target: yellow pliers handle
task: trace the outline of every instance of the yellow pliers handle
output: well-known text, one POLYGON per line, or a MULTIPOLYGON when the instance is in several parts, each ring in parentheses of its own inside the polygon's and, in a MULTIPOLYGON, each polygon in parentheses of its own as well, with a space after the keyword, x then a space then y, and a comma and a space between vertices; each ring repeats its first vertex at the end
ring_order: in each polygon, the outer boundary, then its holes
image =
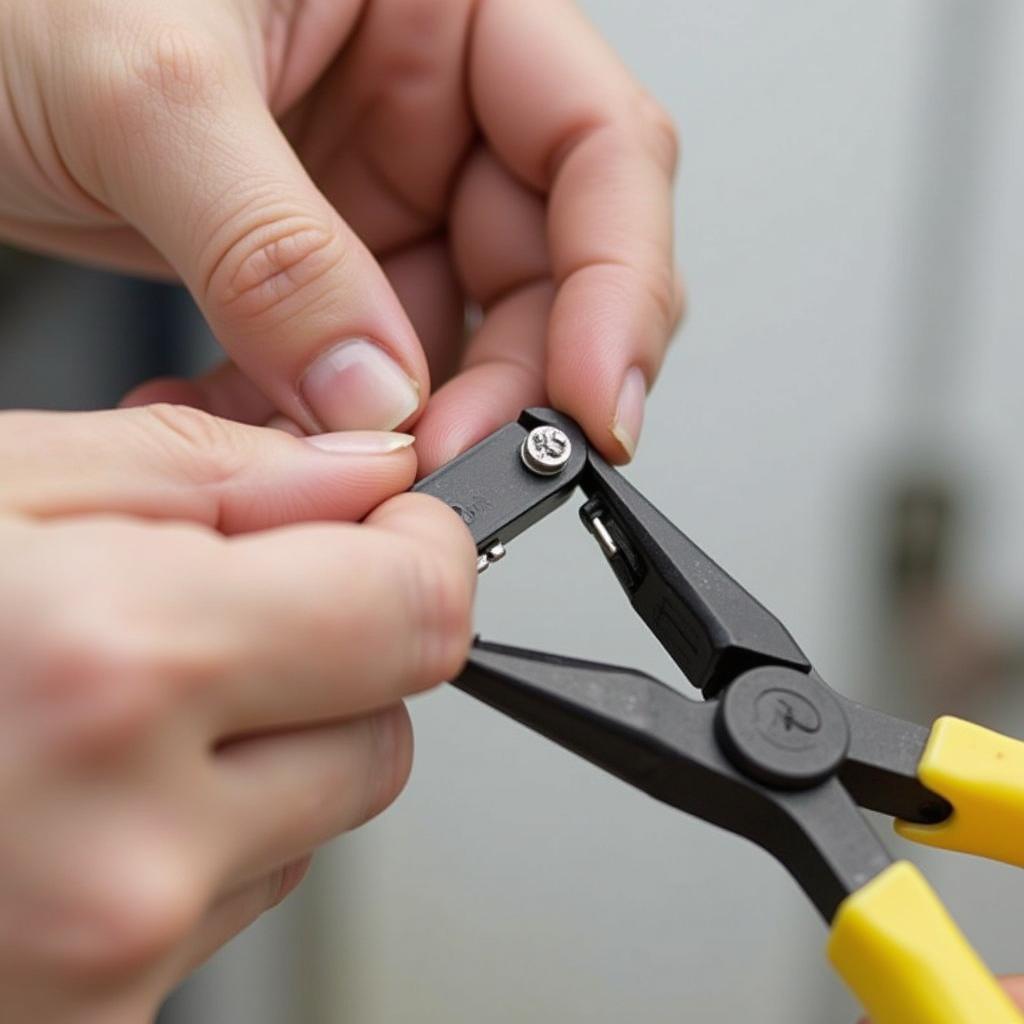
POLYGON ((970 946, 930 886, 913 864, 905 861, 895 863, 844 901, 834 919, 828 946, 829 959, 871 1016, 872 1024, 1022 1024, 1024 1018, 970 946))
POLYGON ((952 816, 937 825, 924 825, 898 821, 895 827, 899 834, 918 843, 973 854, 1024 868, 1024 743, 971 723, 945 716, 935 722, 917 772, 923 784, 949 801, 953 807, 952 816))
MULTIPOLYGON (((843 902, 834 918, 828 949, 830 960, 870 1013, 874 1024, 1020 1024, 1024 1019, 968 943, 921 874, 908 861, 895 863, 843 902)), ((896 822, 897 831, 907 839, 1024 866, 1024 743, 953 717, 936 721, 917 772, 922 783, 952 803, 953 815, 938 825, 896 822)))

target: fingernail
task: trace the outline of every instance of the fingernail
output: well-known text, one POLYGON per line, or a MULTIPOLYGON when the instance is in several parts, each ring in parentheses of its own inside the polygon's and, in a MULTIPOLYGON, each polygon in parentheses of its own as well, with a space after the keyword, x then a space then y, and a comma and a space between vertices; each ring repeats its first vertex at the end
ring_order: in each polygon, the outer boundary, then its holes
POLYGON ((381 431, 341 431, 312 436, 304 438, 307 443, 326 452, 347 455, 370 455, 387 454, 410 447, 414 441, 414 437, 410 434, 381 431))
POLYGON ((625 376, 620 393, 611 432, 625 450, 630 459, 634 456, 643 424, 646 395, 646 379, 640 367, 632 367, 625 376))
POLYGON ((300 385, 304 399, 320 423, 329 430, 373 430, 390 431, 407 419, 419 406, 419 387, 382 348, 365 339, 345 340, 321 355, 308 370, 300 385))

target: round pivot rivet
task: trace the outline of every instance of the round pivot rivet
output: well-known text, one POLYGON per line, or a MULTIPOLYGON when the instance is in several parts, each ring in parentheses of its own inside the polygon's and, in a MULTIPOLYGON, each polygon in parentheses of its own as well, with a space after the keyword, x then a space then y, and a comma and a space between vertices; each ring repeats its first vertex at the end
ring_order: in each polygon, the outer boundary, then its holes
POLYGON ((749 776, 769 786, 787 789, 799 789, 816 785, 834 773, 845 759, 849 742, 849 730, 845 714, 838 700, 818 678, 792 669, 779 666, 754 669, 742 675, 729 686, 720 702, 716 722, 718 736, 731 760, 749 776))
POLYGON ((572 455, 572 444, 566 433, 554 426, 546 425, 533 428, 524 440, 520 452, 523 463, 533 473, 545 476, 555 475, 563 470, 572 455))

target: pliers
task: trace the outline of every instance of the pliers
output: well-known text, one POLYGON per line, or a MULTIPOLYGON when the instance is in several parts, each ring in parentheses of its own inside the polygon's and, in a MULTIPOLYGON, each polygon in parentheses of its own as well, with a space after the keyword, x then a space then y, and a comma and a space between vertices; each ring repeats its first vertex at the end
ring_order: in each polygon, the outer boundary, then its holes
POLYGON ((703 552, 594 451, 572 419, 548 409, 530 409, 416 486, 441 499, 463 518, 476 540, 481 572, 504 554, 504 545, 582 489, 587 498, 580 512, 636 611, 705 700, 693 701, 656 679, 634 670, 476 640, 455 686, 669 805, 759 843, 785 866, 830 925, 828 958, 878 1024, 1022 1024, 1021 1016, 971 948, 922 875, 909 861, 894 861, 857 806, 894 816, 897 833, 919 842, 1024 866, 1024 743, 948 716, 925 728, 854 703, 826 685, 783 624, 703 552))

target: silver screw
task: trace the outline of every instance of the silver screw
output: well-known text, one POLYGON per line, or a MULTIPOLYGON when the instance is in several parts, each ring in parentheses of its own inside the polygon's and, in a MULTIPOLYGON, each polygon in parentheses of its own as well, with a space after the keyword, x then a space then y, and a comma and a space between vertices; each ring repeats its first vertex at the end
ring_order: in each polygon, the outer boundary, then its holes
POLYGON ((533 428, 523 442, 520 453, 523 462, 530 471, 539 475, 548 476, 561 472, 571 457, 572 447, 569 437, 562 431, 556 427, 546 425, 533 428))

